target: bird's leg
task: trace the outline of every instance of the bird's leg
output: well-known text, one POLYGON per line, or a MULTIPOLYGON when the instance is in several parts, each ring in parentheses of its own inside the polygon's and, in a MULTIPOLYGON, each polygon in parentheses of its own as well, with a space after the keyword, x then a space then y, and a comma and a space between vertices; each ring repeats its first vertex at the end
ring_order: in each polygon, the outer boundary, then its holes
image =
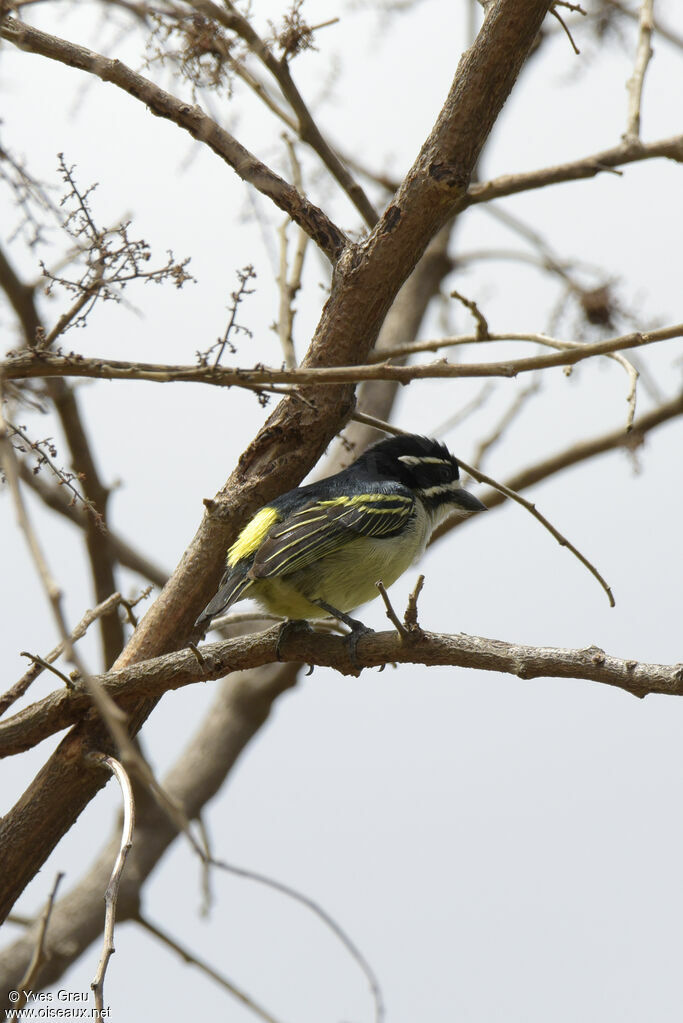
POLYGON ((347 637, 347 643, 350 659, 354 667, 360 672, 363 666, 359 664, 356 655, 358 642, 361 636, 373 632, 373 630, 360 621, 340 611, 332 606, 321 600, 312 600, 317 606, 349 627, 351 631, 347 637))

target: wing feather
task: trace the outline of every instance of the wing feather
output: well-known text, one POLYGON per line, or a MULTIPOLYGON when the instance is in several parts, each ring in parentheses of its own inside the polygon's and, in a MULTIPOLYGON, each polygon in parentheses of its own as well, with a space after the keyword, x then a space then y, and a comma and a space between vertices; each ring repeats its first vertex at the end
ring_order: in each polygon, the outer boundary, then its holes
POLYGON ((360 536, 383 538, 395 535, 401 531, 414 513, 414 499, 408 492, 397 493, 369 492, 313 502, 287 516, 283 521, 275 526, 257 552, 249 573, 252 578, 265 578, 291 574, 329 555, 360 536))

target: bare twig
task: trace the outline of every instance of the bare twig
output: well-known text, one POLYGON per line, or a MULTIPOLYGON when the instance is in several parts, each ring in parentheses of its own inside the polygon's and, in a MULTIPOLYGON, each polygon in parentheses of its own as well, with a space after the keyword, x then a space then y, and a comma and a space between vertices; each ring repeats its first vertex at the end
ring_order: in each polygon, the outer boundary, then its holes
POLYGON ((564 31, 576 55, 580 55, 580 51, 577 46, 567 25, 557 9, 558 6, 563 6, 575 11, 585 14, 585 12, 577 5, 566 3, 562 3, 559 1, 550 7, 550 14, 556 18, 564 31))
MULTIPOLYGON (((47 484, 40 477, 35 475, 22 460, 19 464, 19 472, 22 483, 38 495, 44 504, 83 530, 86 526, 85 515, 79 507, 71 503, 61 488, 47 484)), ((110 528, 108 533, 111 552, 120 564, 139 574, 161 589, 165 583, 169 575, 110 528)))
POLYGON ((92 759, 100 765, 106 766, 115 777, 120 787, 123 801, 123 819, 119 852, 113 867, 111 877, 105 893, 105 920, 103 940, 103 949, 91 987, 94 995, 95 1007, 101 1014, 104 1009, 104 981, 109 961, 115 950, 113 941, 117 899, 123 870, 127 856, 132 844, 132 838, 135 822, 135 808, 132 787, 128 775, 121 764, 112 757, 99 754, 91 754, 92 759))
MULTIPOLYGON (((339 924, 318 902, 295 889, 266 875, 219 860, 212 859, 212 864, 222 870, 234 875, 266 886, 285 895, 304 906, 315 914, 332 932, 347 950, 365 975, 372 995, 375 1012, 375 1023, 382 1023, 385 1017, 382 992, 376 976, 369 963, 352 940, 339 924)), ((338 641, 344 643, 343 639, 338 641)))
MULTIPOLYGON (((69 187, 68 199, 75 199, 75 208, 62 222, 62 228, 78 239, 83 231, 89 242, 85 274, 74 284, 65 283, 69 290, 79 292, 79 299, 69 312, 60 318, 52 331, 47 332, 39 316, 35 300, 36 288, 24 285, 5 258, 1 284, 9 298, 21 323, 26 344, 33 351, 50 345, 84 305, 90 308, 102 289, 104 266, 110 269, 110 282, 119 278, 119 270, 132 267, 148 280, 147 272, 141 269, 147 251, 142 243, 129 242, 123 229, 124 246, 109 247, 107 231, 99 232, 94 226, 87 202, 87 192, 79 190, 72 172, 61 159, 60 163, 62 175, 69 187)), ((74 473, 67 473, 58 468, 50 458, 54 448, 50 441, 33 442, 17 427, 18 434, 37 456, 37 470, 46 464, 59 480, 90 513, 83 525, 96 598, 99 602, 115 590, 114 557, 106 531, 105 521, 109 490, 101 481, 76 396, 65 380, 47 381, 46 391, 53 403, 69 447, 74 473), (80 481, 82 493, 71 483, 75 478, 80 481)), ((100 630, 105 666, 112 664, 124 643, 123 629, 116 615, 101 618, 100 630)))
MULTIPOLYGON (((422 646, 403 645, 394 632, 368 634, 356 655, 358 664, 351 658, 345 638, 325 631, 292 630, 292 635, 281 639, 281 627, 277 625, 265 631, 201 646, 204 665, 199 665, 190 649, 166 655, 96 677, 98 682, 113 698, 155 696, 201 681, 209 681, 243 670, 273 663, 279 660, 330 667, 344 674, 357 674, 358 666, 373 667, 388 663, 448 664, 516 674, 522 677, 558 677, 590 680, 640 693, 683 694, 683 672, 680 665, 654 665, 612 657, 598 663, 579 656, 581 652, 549 648, 521 647, 498 640, 424 633, 428 641, 422 646)), ((0 757, 14 755, 34 746, 47 737, 80 720, 91 707, 86 693, 58 690, 0 724, 0 757)))
POLYGON ((462 459, 458 458, 459 465, 476 480, 489 485, 525 508, 548 530, 561 546, 566 547, 589 571, 596 579, 604 590, 611 606, 615 606, 614 598, 610 587, 597 569, 576 547, 553 526, 547 518, 540 513, 534 504, 515 491, 493 479, 474 467, 467 464, 462 459))
POLYGON ((651 39, 654 25, 653 12, 653 6, 654 0, 641 0, 639 18, 637 51, 633 73, 627 83, 628 103, 628 109, 626 130, 623 137, 626 142, 630 143, 639 142, 640 136, 641 112, 642 97, 645 75, 653 53, 651 45, 651 39))
POLYGON ((74 685, 73 680, 60 671, 52 664, 38 655, 32 654, 26 651, 21 651, 20 656, 26 657, 32 662, 33 666, 39 673, 44 670, 49 671, 62 681, 68 688, 73 688, 74 685))
POLYGON ((475 449, 472 460, 474 465, 479 468, 485 456, 501 438, 505 431, 522 409, 530 397, 539 391, 541 383, 537 380, 517 394, 497 423, 486 437, 482 438, 475 449))
POLYGON ((62 592, 51 574, 36 535, 30 523, 21 494, 14 450, 8 438, 8 430, 2 415, 2 378, 0 374, 0 455, 14 501, 19 524, 25 536, 40 578, 51 605, 60 634, 65 654, 77 670, 88 696, 99 712, 117 746, 124 764, 137 775, 169 815, 179 829, 184 832, 200 856, 207 855, 192 835, 187 819, 179 805, 168 796, 156 780, 151 769, 140 752, 135 746, 126 728, 127 716, 93 675, 89 673, 76 651, 61 608, 62 592))
POLYGON ((213 902, 211 886, 211 878, 210 861, 211 853, 209 833, 206 824, 205 819, 201 813, 198 813, 196 819, 203 849, 206 850, 207 856, 200 858, 201 878, 201 888, 202 898, 200 906, 200 915, 204 917, 208 917, 213 902))
MULTIPOLYGON (((74 475, 59 468, 50 458, 51 438, 48 438, 49 443, 45 441, 37 442, 32 441, 22 428, 8 421, 7 427, 16 437, 20 438, 27 449, 33 452, 38 459, 38 466, 47 465, 61 486, 66 487, 72 495, 72 500, 83 505, 92 516, 100 529, 105 529, 104 522, 102 516, 92 501, 91 501, 75 487, 73 483, 74 475)), ((56 449, 52 448, 53 454, 56 449)))
POLYGON ((419 625, 418 619, 417 608, 418 599, 424 585, 425 577, 421 574, 418 578, 415 586, 409 597, 404 618, 404 624, 410 633, 414 633, 417 631, 422 631, 419 625))
POLYGON ((59 872, 56 877, 47 901, 42 913, 34 953, 25 973, 17 987, 19 994, 18 1002, 14 1003, 13 1008, 18 1011, 26 1004, 27 994, 31 989, 32 985, 45 958, 45 942, 50 918, 59 885, 64 876, 63 872, 59 872))
POLYGON ((39 543, 28 518, 20 490, 16 456, 10 440, 10 428, 6 422, 2 411, 3 397, 3 376, 0 368, 0 460, 12 494, 18 525, 23 534, 58 624, 67 648, 73 649, 64 621, 61 609, 62 592, 51 574, 39 543))
POLYGON ((461 302, 471 313, 477 323, 476 338, 477 341, 484 341, 490 338, 489 331, 488 322, 475 301, 468 299, 457 291, 453 290, 450 294, 454 298, 461 302))
MULTIPOLYGON (((293 325, 295 313, 293 302, 300 288, 308 237, 300 228, 296 228, 296 244, 290 273, 288 273, 287 248, 287 232, 289 222, 287 218, 279 228, 280 242, 280 263, 278 280, 280 299, 278 322, 278 333, 287 369, 297 366, 293 337, 293 325)), ((289 150, 293 181, 299 191, 303 191, 301 168, 290 139, 285 135, 285 142, 289 150)))
POLYGON ((209 0, 190 0, 191 6, 238 34, 274 78, 296 117, 299 137, 314 150, 348 196, 370 228, 379 220, 377 212, 361 187, 323 137, 295 84, 290 72, 286 54, 279 60, 258 34, 250 21, 240 13, 230 0, 225 0, 222 7, 209 0))
POLYGON ((405 639, 408 635, 408 631, 397 615, 392 605, 386 589, 381 581, 377 581, 376 585, 379 592, 384 603, 387 617, 392 623, 401 639, 405 639))
MULTIPOLYGON (((588 344, 564 343, 561 351, 531 357, 486 363, 449 363, 442 360, 426 365, 394 365, 386 362, 354 366, 305 367, 290 370, 268 367, 248 369, 243 368, 187 366, 85 358, 77 355, 20 353, 7 358, 0 368, 7 379, 22 379, 40 377, 85 377, 97 379, 122 379, 160 383, 183 382, 203 383, 218 386, 260 387, 276 384, 316 384, 334 385, 371 380, 393 380, 406 385, 416 379, 444 379, 482 377, 512 377, 535 370, 574 365, 589 358, 642 347, 683 336, 683 323, 647 331, 630 333, 588 344)), ((524 340, 534 340, 544 336, 524 334, 524 340)), ((514 334, 499 335, 497 339, 514 338, 514 334)))
POLYGON ((269 198, 307 232, 332 262, 336 262, 347 242, 343 232, 322 212, 245 148, 232 136, 198 108, 179 99, 132 70, 119 60, 109 59, 96 52, 44 32, 14 18, 6 17, 0 26, 0 36, 20 48, 87 72, 124 90, 150 108, 156 115, 172 121, 202 141, 231 166, 238 176, 269 198))
POLYGON ((484 182, 471 185, 467 192, 466 205, 471 205, 508 195, 516 194, 545 187, 549 185, 594 177, 602 172, 614 170, 618 166, 653 158, 666 158, 683 163, 683 134, 671 138, 646 144, 626 142, 612 148, 575 161, 525 173, 506 175, 484 182))
MULTIPOLYGON (((683 36, 677 33, 658 19, 653 20, 655 32, 660 36, 679 48, 683 50, 683 36)), ((628 6, 620 0, 603 0, 603 2, 633 20, 639 21, 640 13, 638 9, 634 9, 628 6)))
POLYGON ((247 295, 254 294, 254 290, 248 287, 250 281, 257 277, 253 265, 249 264, 237 272, 238 288, 230 294, 231 302, 229 307, 230 315, 223 335, 215 345, 205 353, 198 353, 200 365, 208 366, 208 356, 217 348, 217 352, 213 364, 213 368, 218 367, 226 347, 234 354, 237 350, 230 337, 243 332, 251 339, 252 335, 251 330, 237 323, 237 309, 247 295))
MULTIPOLYGON (((50 667, 64 652, 64 643, 60 642, 43 658, 38 658, 31 654, 27 654, 34 662, 33 666, 0 698, 0 717, 18 699, 23 695, 45 667, 50 667)), ((120 603, 133 606, 144 598, 144 593, 133 602, 125 602, 119 593, 115 593, 91 610, 87 611, 81 620, 71 632, 71 641, 75 642, 85 635, 90 625, 104 615, 113 612, 120 603)), ((71 681, 62 676, 71 685, 71 681)))
POLYGON ((224 974, 220 973, 199 957, 180 944, 165 931, 153 924, 141 914, 135 917, 137 923, 145 930, 182 958, 184 962, 197 967, 200 971, 220 985, 225 990, 231 994, 234 998, 266 1023, 280 1023, 277 1019, 269 1013, 258 1003, 230 980, 224 974))

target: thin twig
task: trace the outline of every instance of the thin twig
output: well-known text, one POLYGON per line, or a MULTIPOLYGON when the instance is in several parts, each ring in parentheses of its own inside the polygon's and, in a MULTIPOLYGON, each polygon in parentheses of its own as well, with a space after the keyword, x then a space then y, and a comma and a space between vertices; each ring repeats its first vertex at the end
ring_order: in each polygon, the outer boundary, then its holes
POLYGON ((73 474, 64 472, 51 459, 49 453, 44 449, 47 445, 43 442, 35 442, 30 439, 23 429, 8 421, 8 429, 16 436, 20 438, 23 442, 36 456, 39 460, 39 464, 46 464, 59 481, 59 485, 67 488, 72 494, 72 500, 84 506, 93 517, 99 528, 106 532, 102 516, 92 501, 75 487, 72 482, 73 474))
MULTIPOLYGON (((488 333, 486 337, 482 337, 478 334, 423 341, 397 347, 382 354, 383 359, 401 358, 422 352, 436 352, 444 348, 457 347, 473 343, 511 341, 526 341, 552 348, 558 351, 586 350, 586 343, 562 340, 539 333, 526 333, 511 332, 507 333, 488 333)), ((629 379, 629 389, 626 396, 628 408, 626 429, 631 430, 636 410, 636 390, 639 373, 635 366, 619 352, 611 351, 603 355, 621 365, 629 379)), ((455 420, 459 421, 465 414, 456 413, 455 420)), ((575 285, 570 281, 569 286, 574 291, 575 285)), ((435 433, 445 432, 445 426, 435 433)), ((451 429, 454 424, 452 423, 446 428, 451 429)), ((371 357, 370 361, 376 361, 371 357)))
MULTIPOLYGON (((554 16, 557 19, 565 33, 576 55, 580 55, 580 51, 576 44, 568 27, 556 8, 556 4, 553 4, 550 8, 550 14, 554 16)), ((570 6, 568 5, 563 5, 564 6, 570 6)), ((582 11, 581 13, 586 13, 582 11)))
MULTIPOLYGON (((655 31, 659 37, 660 36, 679 48, 683 50, 683 36, 677 33, 672 29, 655 18, 653 22, 655 31)), ((619 0, 603 0, 604 3, 617 10, 624 15, 639 22, 640 10, 630 8, 619 0)), ((599 10, 595 13, 600 14, 599 10)))
POLYGON ((611 607, 615 607, 615 601, 611 589, 605 579, 591 562, 539 512, 535 505, 515 491, 458 458, 458 462, 462 469, 479 482, 486 483, 504 495, 522 506, 528 511, 551 533, 561 546, 566 547, 589 571, 597 580, 607 595, 611 607))
MULTIPOLYGON (((22 656, 30 657, 34 663, 32 667, 0 698, 0 717, 18 699, 22 696, 44 669, 49 668, 54 671, 50 666, 64 653, 64 643, 60 642, 43 658, 22 652, 22 656)), ((86 634, 87 630, 91 624, 102 616, 115 610, 118 604, 123 602, 120 593, 115 593, 93 609, 86 612, 81 620, 71 632, 71 641, 75 642, 86 634)), ((67 685, 73 685, 72 680, 57 672, 67 685)))
POLYGON ((130 737, 126 728, 127 716, 95 677, 89 673, 76 650, 64 618, 61 606, 62 592, 51 574, 36 535, 26 512, 20 487, 15 454, 9 439, 8 430, 2 414, 2 376, 0 372, 0 456, 14 501, 18 522, 25 536, 40 578, 51 605, 62 640, 64 651, 69 661, 75 666, 84 687, 110 732, 124 764, 144 784, 177 826, 188 838, 196 852, 202 857, 208 855, 192 834, 188 820, 181 806, 166 793, 156 779, 149 765, 130 737))
POLYGON ((156 115, 174 122, 195 138, 199 138, 231 167, 239 177, 265 195, 305 230, 334 264, 347 243, 344 234, 327 216, 257 158, 197 106, 177 98, 134 71, 119 60, 110 59, 99 53, 44 32, 12 17, 6 17, 0 26, 0 36, 20 48, 87 72, 115 85, 144 104, 156 115))
POLYGON ((382 992, 376 976, 369 963, 352 940, 336 921, 320 904, 310 897, 291 887, 270 877, 248 869, 239 867, 221 860, 212 859, 212 864, 220 869, 239 877, 259 883, 285 895, 309 909, 326 925, 344 946, 363 972, 368 982, 374 1003, 375 1015, 375 1023, 382 1023, 385 1016, 382 992))
POLYGON ((683 134, 671 138, 645 144, 622 143, 616 147, 567 163, 513 175, 506 175, 470 186, 465 202, 467 206, 560 183, 591 178, 607 171, 613 171, 618 166, 653 158, 667 158, 683 163, 683 134))
POLYGON ((38 655, 34 655, 27 651, 21 651, 20 656, 28 658, 32 662, 33 668, 38 673, 44 670, 49 671, 61 680, 71 690, 74 686, 73 680, 67 676, 49 662, 38 655))
POLYGON ((490 338, 488 322, 475 301, 468 299, 463 295, 454 289, 450 294, 454 298, 461 302, 471 313, 477 323, 476 338, 477 341, 484 341, 490 338))
POLYGON ((362 188, 349 172, 336 153, 324 138, 292 78, 286 56, 279 60, 267 44, 257 33, 248 18, 243 15, 230 0, 225 0, 221 6, 209 0, 190 0, 191 6, 235 33, 239 36, 273 77, 291 108, 296 118, 300 138, 312 148, 358 210, 368 227, 372 228, 378 220, 378 214, 362 188))
MULTIPOLYGON (((303 268, 308 238, 300 228, 296 228, 296 244, 290 273, 288 275, 287 250, 287 237, 289 218, 287 218, 279 228, 280 242, 280 263, 278 279, 280 297, 278 323, 278 332, 286 366, 290 368, 296 367, 296 360, 293 336, 293 325, 295 313, 293 302, 301 286, 303 268)), ((291 140, 285 135, 284 140, 289 152, 293 182, 298 191, 304 191, 300 164, 291 140)))
POLYGON ((187 963, 196 967, 228 992, 244 1006, 267 1023, 279 1023, 279 1021, 223 974, 219 972, 179 943, 167 933, 139 913, 134 919, 144 929, 173 951, 187 963))
POLYGON ((639 16, 638 40, 635 63, 633 73, 627 82, 628 102, 627 127, 623 137, 629 143, 640 142, 641 109, 644 81, 647 68, 653 54, 651 39, 654 25, 653 12, 653 0, 641 0, 639 16))
POLYGON ((211 885, 211 879, 210 862, 211 852, 209 834, 204 818, 200 812, 196 819, 203 847, 207 851, 207 856, 200 858, 202 901, 200 907, 200 914, 203 918, 209 916, 213 900, 211 885))
POLYGON ((46 959, 45 943, 49 921, 59 885, 65 875, 60 871, 56 876, 54 883, 45 906, 41 915, 39 930, 33 955, 24 975, 18 985, 19 999, 13 1006, 14 1010, 19 1011, 26 1003, 28 994, 42 964, 46 959))
POLYGON ((285 218, 278 229, 280 248, 279 270, 277 280, 279 288, 279 312, 277 324, 277 329, 285 365, 289 369, 296 367, 296 358, 292 335, 293 311, 289 295, 287 275, 287 229, 290 222, 289 218, 285 218))
POLYGON ((91 984, 95 1002, 95 1007, 101 1015, 104 1009, 104 980, 111 955, 115 952, 113 940, 118 894, 125 861, 132 844, 132 839, 135 822, 135 808, 133 792, 129 777, 121 764, 112 757, 99 754, 90 754, 93 761, 108 768, 115 777, 120 787, 123 803, 123 818, 120 847, 105 894, 105 920, 103 940, 103 948, 95 975, 91 984))
POLYGON ((484 457, 501 438, 508 427, 514 420, 526 403, 527 399, 539 391, 540 387, 540 381, 536 379, 533 383, 519 392, 488 435, 480 440, 474 452, 472 461, 476 467, 480 467, 484 457))
POLYGON ((381 581, 377 581, 376 586, 381 596, 385 606, 386 614, 387 618, 391 621, 400 637, 404 640, 408 635, 408 631, 397 615, 392 605, 386 589, 381 581))
POLYGON ((404 618, 404 623, 409 632, 413 633, 422 631, 419 625, 418 619, 417 608, 418 599, 424 585, 425 580, 425 576, 421 574, 418 578, 415 586, 409 597, 404 618))

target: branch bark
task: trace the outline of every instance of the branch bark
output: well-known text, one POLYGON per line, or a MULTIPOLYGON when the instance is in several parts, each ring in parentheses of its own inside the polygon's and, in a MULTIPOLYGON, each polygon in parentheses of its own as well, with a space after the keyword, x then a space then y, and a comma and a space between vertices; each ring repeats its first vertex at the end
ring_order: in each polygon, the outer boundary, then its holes
MULTIPOLYGON (((118 701, 160 696, 190 684, 219 679, 231 673, 281 661, 332 668, 346 675, 358 675, 357 667, 371 668, 392 663, 452 666, 511 674, 522 679, 559 677, 593 681, 623 689, 640 697, 652 693, 683 695, 683 664, 666 665, 652 664, 612 656, 593 646, 583 650, 569 650, 552 647, 535 647, 474 636, 420 633, 406 641, 396 632, 369 633, 359 640, 354 660, 345 637, 309 630, 290 630, 282 637, 279 623, 265 631, 201 646, 202 664, 192 650, 182 650, 93 677, 94 683, 118 701)), ((60 690, 0 723, 0 758, 23 752, 49 736, 84 718, 92 704, 86 689, 60 690)))
MULTIPOLYGON (((4 379, 23 379, 39 377, 84 377, 97 379, 146 381, 158 383, 191 382, 227 387, 238 386, 249 388, 271 384, 310 385, 332 385, 356 383, 373 380, 387 380, 403 384, 422 379, 451 379, 487 377, 513 378, 522 373, 573 365, 590 358, 638 348, 683 336, 683 323, 644 332, 635 332, 535 356, 484 363, 450 363, 444 360, 430 363, 405 366, 382 362, 365 365, 305 366, 295 369, 186 366, 85 358, 76 354, 66 356, 40 352, 13 355, 0 365, 4 379)), ((508 335, 496 334, 495 340, 504 340, 508 335)))
POLYGON ((666 158, 678 162, 683 162, 683 134, 646 144, 636 141, 628 141, 617 146, 581 159, 529 172, 512 175, 504 175, 489 181, 472 185, 468 191, 466 206, 565 182, 588 179, 604 172, 614 171, 619 166, 654 158, 666 158))

